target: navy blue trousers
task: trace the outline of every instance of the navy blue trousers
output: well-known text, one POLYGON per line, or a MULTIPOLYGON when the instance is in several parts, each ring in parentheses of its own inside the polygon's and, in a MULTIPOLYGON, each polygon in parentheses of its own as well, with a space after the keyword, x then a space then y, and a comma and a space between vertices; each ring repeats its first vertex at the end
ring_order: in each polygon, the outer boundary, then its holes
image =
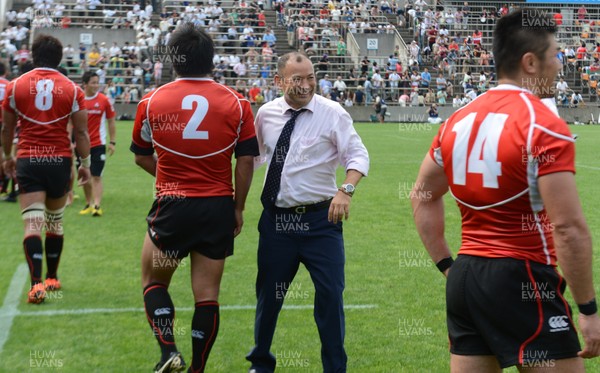
POLYGON ((344 273, 345 257, 341 222, 334 224, 327 221, 328 208, 302 214, 290 213, 283 209, 263 210, 259 223, 258 272, 256 284, 257 304, 255 323, 255 346, 246 358, 257 372, 273 372, 276 365, 275 356, 270 352, 278 316, 283 304, 285 294, 296 274, 301 262, 307 268, 315 288, 314 309, 314 318, 318 329, 321 342, 321 355, 324 373, 346 372, 347 356, 344 349, 345 323, 343 307, 344 273))

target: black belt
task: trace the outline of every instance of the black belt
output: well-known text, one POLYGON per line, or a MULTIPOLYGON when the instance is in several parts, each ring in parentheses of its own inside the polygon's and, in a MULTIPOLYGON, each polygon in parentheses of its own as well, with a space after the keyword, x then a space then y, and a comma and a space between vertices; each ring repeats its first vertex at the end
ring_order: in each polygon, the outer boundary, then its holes
POLYGON ((278 212, 283 212, 300 214, 304 214, 304 213, 317 211, 329 208, 332 199, 327 199, 329 200, 322 201, 314 204, 297 206, 293 207, 285 208, 274 206, 273 211, 278 212))

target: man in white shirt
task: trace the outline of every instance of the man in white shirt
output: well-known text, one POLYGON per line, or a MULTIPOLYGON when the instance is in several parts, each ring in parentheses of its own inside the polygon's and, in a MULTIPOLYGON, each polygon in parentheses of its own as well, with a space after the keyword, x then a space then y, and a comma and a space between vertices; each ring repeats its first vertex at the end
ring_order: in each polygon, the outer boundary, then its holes
POLYGON ((257 301, 255 324, 255 346, 246 357, 252 364, 249 372, 274 372, 276 359, 270 351, 278 315, 282 307, 286 292, 302 261, 310 274, 315 287, 314 315, 321 341, 323 372, 346 372, 347 358, 344 347, 345 326, 342 294, 344 289, 344 246, 342 232, 342 219, 348 219, 351 199, 357 184, 369 171, 369 158, 367 150, 353 127, 353 120, 341 105, 316 94, 316 78, 312 62, 303 54, 292 52, 279 58, 275 83, 284 91, 284 96, 262 105, 257 114, 255 124, 260 153, 255 163, 269 163, 261 199, 264 209, 259 223, 258 272, 256 285, 257 301), (336 170, 341 161, 346 173, 344 180, 339 188, 336 179, 336 170))
POLYGON ((67 45, 63 50, 63 55, 69 68, 73 67, 73 62, 75 54, 75 51, 71 44, 67 44, 67 45))
POLYGON ((566 95, 569 88, 567 83, 562 76, 556 86, 557 94, 560 95, 566 95))
POLYGON ((113 42, 113 43, 109 50, 109 57, 112 58, 112 57, 120 55, 121 52, 121 48, 118 46, 117 42, 113 42))
POLYGON ((343 79, 342 81, 342 76, 340 75, 338 75, 336 80, 333 85, 333 88, 337 88, 337 89, 341 96, 342 95, 344 94, 347 88, 347 86, 343 79))

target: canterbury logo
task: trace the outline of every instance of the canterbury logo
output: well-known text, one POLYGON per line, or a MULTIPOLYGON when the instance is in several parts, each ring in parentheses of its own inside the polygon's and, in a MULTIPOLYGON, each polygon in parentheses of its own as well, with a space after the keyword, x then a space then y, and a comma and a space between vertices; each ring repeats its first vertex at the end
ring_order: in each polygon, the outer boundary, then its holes
POLYGON ((567 316, 563 315, 561 316, 556 316, 550 317, 548 323, 551 328, 551 332, 567 330, 569 329, 569 323, 565 320, 568 320, 567 316))
POLYGON ((204 339, 204 332, 202 331, 196 330, 192 330, 192 338, 200 339, 204 339))
POLYGON ((170 314, 171 312, 170 308, 158 308, 160 309, 156 309, 154 313, 156 317, 157 316, 163 315, 167 314, 170 314))

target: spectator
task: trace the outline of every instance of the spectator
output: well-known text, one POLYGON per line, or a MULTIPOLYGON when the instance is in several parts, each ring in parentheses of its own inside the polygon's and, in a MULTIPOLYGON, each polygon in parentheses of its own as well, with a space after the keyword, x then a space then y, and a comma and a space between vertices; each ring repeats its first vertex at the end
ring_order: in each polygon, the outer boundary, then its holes
POLYGON ((329 75, 325 74, 323 78, 319 81, 320 94, 325 97, 329 96, 333 87, 333 85, 329 79, 329 75))
POLYGON ((437 106, 434 102, 427 110, 428 116, 428 122, 432 124, 438 124, 442 122, 443 120, 439 116, 437 106))
POLYGON ((577 107, 581 106, 585 106, 582 96, 580 92, 573 92, 571 96, 570 103, 570 107, 576 108, 577 107))
POLYGON ((347 87, 347 86, 343 79, 342 81, 342 76, 340 75, 338 75, 336 80, 333 85, 333 87, 337 89, 341 96, 343 96, 346 91, 347 87))
POLYGON ((354 95, 354 103, 359 106, 362 105, 365 100, 365 94, 363 90, 363 86, 362 85, 358 85, 357 89, 354 95))

